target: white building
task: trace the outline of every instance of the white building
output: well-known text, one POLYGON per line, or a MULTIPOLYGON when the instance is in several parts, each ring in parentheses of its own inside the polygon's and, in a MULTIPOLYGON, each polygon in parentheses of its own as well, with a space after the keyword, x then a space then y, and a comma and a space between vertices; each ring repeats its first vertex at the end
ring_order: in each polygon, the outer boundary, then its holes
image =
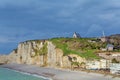
POLYGON ((102 51, 113 51, 114 47, 115 46, 111 44, 107 44, 106 48, 101 48, 102 51))
POLYGON ((80 38, 80 34, 75 32, 73 35, 73 38, 80 38))
POLYGON ((108 44, 106 47, 108 51, 113 51, 114 46, 112 44, 108 44))
POLYGON ((86 64, 86 69, 95 69, 93 70, 98 69, 100 68, 99 64, 100 65, 99 61, 88 61, 86 64))
POLYGON ((120 74, 120 63, 114 63, 110 65, 110 72, 113 74, 120 74))
POLYGON ((117 54, 112 54, 112 57, 119 57, 120 55, 120 53, 115 53, 117 54))
POLYGON ((92 70, 101 69, 109 69, 110 65, 109 67, 110 63, 110 60, 100 59, 102 60, 97 61, 99 60, 88 61, 86 64, 86 69, 94 69, 92 70))

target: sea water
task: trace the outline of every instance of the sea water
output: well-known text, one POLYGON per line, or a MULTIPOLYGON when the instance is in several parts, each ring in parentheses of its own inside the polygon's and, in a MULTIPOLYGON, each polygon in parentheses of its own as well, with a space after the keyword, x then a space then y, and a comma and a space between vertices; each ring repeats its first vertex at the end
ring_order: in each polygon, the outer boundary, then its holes
POLYGON ((0 68, 0 80, 48 80, 50 79, 46 79, 41 77, 36 77, 32 75, 28 74, 24 74, 16 71, 4 68, 0 68))

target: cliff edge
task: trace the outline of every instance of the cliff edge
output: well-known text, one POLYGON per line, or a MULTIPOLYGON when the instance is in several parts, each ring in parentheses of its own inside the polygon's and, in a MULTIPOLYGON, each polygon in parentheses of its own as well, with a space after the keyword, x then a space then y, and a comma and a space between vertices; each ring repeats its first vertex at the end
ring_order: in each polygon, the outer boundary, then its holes
POLYGON ((74 63, 81 63, 85 62, 85 58, 80 57, 79 55, 73 54, 64 55, 64 54, 63 50, 57 47, 56 46, 51 40, 33 40, 29 41, 21 42, 18 46, 18 48, 14 50, 10 53, 8 57, 8 62, 6 63, 10 63, 25 64, 29 64, 36 65, 44 67, 48 67, 61 68, 71 68, 71 65, 74 63))

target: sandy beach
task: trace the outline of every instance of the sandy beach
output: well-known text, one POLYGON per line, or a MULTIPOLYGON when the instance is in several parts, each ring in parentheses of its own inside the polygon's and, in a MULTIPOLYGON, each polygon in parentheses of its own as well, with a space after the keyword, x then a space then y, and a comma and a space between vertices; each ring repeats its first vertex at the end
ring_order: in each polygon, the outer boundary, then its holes
POLYGON ((76 71, 62 70, 58 69, 48 68, 39 67, 32 65, 18 64, 7 64, 5 65, 0 65, 0 67, 7 68, 23 72, 33 74, 40 76, 45 76, 43 77, 51 78, 53 80, 120 80, 120 78, 117 77, 113 78, 112 76, 106 75, 106 76, 101 74, 93 73, 89 73, 80 71, 76 71))

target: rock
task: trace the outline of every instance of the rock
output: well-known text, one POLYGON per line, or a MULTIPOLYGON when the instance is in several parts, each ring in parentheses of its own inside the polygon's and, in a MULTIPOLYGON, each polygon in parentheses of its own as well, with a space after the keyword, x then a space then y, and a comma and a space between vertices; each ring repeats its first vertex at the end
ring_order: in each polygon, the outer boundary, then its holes
MULTIPOLYGON (((45 40, 43 41, 37 40, 35 41, 29 41, 23 42, 19 44, 17 49, 13 50, 9 55, 7 59, 8 59, 8 62, 6 63, 10 63, 25 64, 30 64, 39 66, 43 66, 55 68, 71 68, 71 60, 70 62, 69 57, 74 58, 72 57, 76 57, 78 62, 83 62, 86 60, 77 55, 71 55, 73 54, 65 56, 62 54, 64 54, 62 50, 58 48, 56 48, 56 46, 50 41, 45 40)), ((5 62, 4 59, 1 61, 5 62)))
POLYGON ((6 55, 0 55, 0 65, 3 64, 9 63, 8 62, 8 56, 6 55))

